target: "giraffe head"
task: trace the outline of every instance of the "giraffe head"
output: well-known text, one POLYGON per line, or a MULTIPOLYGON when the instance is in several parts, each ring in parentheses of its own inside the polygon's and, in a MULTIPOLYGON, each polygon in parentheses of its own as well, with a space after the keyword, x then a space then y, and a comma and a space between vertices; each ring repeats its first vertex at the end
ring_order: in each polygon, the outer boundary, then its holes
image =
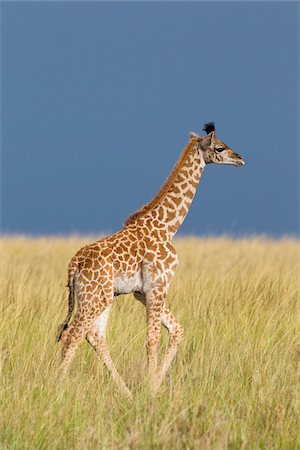
POLYGON ((214 122, 204 124, 203 130, 208 134, 205 136, 200 136, 196 133, 192 132, 190 134, 190 139, 196 139, 198 143, 199 149, 203 156, 204 162, 207 164, 211 163, 224 164, 228 164, 236 166, 240 166, 245 165, 245 162, 241 156, 233 151, 233 150, 216 136, 214 122))

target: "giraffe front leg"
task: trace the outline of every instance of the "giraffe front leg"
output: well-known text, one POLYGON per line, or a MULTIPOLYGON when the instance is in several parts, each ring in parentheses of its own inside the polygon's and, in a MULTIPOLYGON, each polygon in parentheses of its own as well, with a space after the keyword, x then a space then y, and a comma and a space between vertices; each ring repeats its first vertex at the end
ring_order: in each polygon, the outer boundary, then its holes
MULTIPOLYGON (((162 382, 165 377, 176 354, 178 349, 178 346, 181 342, 184 336, 184 332, 183 328, 166 305, 164 305, 161 317, 161 321, 162 325, 166 328, 170 336, 168 348, 162 364, 156 375, 155 381, 155 385, 153 387, 153 393, 157 392, 162 382)), ((138 292, 135 292, 134 297, 139 301, 146 307, 146 300, 144 295, 138 292)))
POLYGON ((159 287, 151 290, 146 296, 147 325, 147 336, 146 334, 147 350, 148 366, 150 386, 152 391, 155 383, 155 377, 157 368, 158 350, 160 341, 161 329, 161 316, 162 314, 165 296, 159 287))
POLYGON ((179 322, 175 318, 171 311, 164 305, 164 309, 162 313, 162 323, 164 327, 169 331, 170 337, 168 349, 160 369, 157 374, 156 381, 154 388, 154 393, 157 392, 177 352, 178 346, 181 342, 184 336, 184 332, 183 328, 179 322))

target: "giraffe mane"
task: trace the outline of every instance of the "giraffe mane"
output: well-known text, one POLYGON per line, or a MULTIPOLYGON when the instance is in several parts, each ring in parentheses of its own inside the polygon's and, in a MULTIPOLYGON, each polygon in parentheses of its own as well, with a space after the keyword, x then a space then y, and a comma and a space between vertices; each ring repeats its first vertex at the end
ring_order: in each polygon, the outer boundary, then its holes
POLYGON ((215 126, 214 122, 208 122, 207 124, 206 122, 203 128, 203 132, 204 131, 208 134, 212 132, 213 131, 215 131, 215 126))
POLYGON ((179 173, 187 158, 195 144, 197 140, 192 138, 182 152, 172 171, 165 182, 161 187, 159 191, 153 199, 148 203, 144 205, 138 210, 134 213, 128 217, 124 223, 124 227, 133 223, 139 218, 143 216, 150 211, 156 207, 168 192, 179 173))

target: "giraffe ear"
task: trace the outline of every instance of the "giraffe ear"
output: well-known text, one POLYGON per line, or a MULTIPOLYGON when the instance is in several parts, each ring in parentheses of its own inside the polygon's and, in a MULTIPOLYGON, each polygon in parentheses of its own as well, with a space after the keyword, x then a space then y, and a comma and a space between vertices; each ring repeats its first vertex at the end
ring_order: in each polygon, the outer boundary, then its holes
POLYGON ((196 133, 191 131, 189 134, 190 139, 199 139, 200 137, 201 136, 196 133))
POLYGON ((210 146, 212 142, 212 137, 213 133, 210 133, 210 134, 201 139, 200 143, 201 149, 205 151, 206 149, 207 151, 210 146))
POLYGON ((215 131, 213 131, 210 133, 211 137, 211 141, 214 142, 215 142, 216 138, 216 134, 215 131))

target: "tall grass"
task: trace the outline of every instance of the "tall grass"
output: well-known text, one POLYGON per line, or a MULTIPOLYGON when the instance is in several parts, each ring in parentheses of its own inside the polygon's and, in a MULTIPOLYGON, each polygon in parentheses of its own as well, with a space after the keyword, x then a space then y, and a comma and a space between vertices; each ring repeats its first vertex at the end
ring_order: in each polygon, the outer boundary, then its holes
MULTIPOLYGON (((180 265, 168 297, 168 302, 185 329, 185 338, 171 369, 156 398, 149 397, 143 382, 146 374, 145 359, 145 310, 131 295, 116 298, 109 323, 108 338, 113 359, 121 374, 135 395, 132 403, 121 395, 87 343, 81 345, 68 376, 62 380, 57 376, 56 369, 60 347, 55 341, 56 328, 64 318, 67 306, 66 269, 69 258, 84 244, 94 239, 84 237, 31 239, 24 237, 2 237, 1 242, 0 294, 1 300, 1 378, 0 449, 265 449, 300 449, 300 431, 299 328, 300 322, 299 279, 299 241, 288 239, 274 241, 264 238, 233 240, 228 238, 210 239, 178 239, 175 244, 180 258, 180 265)), ((161 355, 166 350, 167 334, 162 331, 161 355)))

